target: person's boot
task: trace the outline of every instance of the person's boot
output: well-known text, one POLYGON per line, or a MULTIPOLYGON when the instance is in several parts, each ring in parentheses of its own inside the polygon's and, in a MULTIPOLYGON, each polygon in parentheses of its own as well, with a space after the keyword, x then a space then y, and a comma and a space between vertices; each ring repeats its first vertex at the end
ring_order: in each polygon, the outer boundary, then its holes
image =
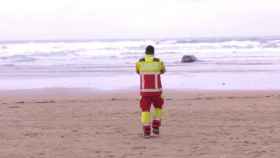
POLYGON ((153 133, 156 137, 157 136, 161 133, 160 132, 159 128, 161 123, 160 120, 153 120, 152 126, 153 128, 153 133))
POLYGON ((144 136, 144 138, 150 138, 151 134, 151 127, 149 126, 143 126, 144 136))

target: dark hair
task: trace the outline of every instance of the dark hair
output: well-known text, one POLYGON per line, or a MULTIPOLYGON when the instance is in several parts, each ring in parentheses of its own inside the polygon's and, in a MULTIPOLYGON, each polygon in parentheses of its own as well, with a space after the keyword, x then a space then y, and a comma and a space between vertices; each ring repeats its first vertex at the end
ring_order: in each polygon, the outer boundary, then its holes
POLYGON ((145 53, 146 54, 150 55, 154 55, 154 47, 150 45, 149 44, 146 48, 145 53))

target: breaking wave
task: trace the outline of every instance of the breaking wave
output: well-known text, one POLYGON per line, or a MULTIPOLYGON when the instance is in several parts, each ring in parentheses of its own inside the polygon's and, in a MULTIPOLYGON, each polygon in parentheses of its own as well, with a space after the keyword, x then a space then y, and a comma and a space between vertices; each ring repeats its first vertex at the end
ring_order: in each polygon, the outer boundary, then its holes
POLYGON ((280 39, 181 39, 173 40, 112 40, 78 41, 68 41, 22 42, 0 42, 0 65, 54 65, 77 64, 90 64, 97 63, 99 64, 114 63, 118 64, 122 62, 129 63, 134 63, 136 59, 142 56, 145 48, 148 44, 155 45, 156 49, 157 55, 162 58, 167 62, 171 63, 179 61, 182 56, 186 54, 192 54, 197 56, 204 61, 210 60, 231 59, 232 61, 237 60, 254 60, 261 56, 265 59, 272 58, 279 59, 280 45, 280 39), (224 57, 222 58, 216 58, 218 57, 224 57))

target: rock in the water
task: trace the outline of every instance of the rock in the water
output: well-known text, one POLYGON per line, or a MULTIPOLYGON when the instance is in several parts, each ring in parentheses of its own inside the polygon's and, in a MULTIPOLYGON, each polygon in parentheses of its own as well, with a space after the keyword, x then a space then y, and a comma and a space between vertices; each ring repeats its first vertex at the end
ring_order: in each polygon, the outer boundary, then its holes
POLYGON ((3 45, 5 46, 0 47, 3 49, 7 49, 7 46, 3 45))
POLYGON ((183 63, 195 62, 197 59, 195 56, 191 55, 184 55, 181 60, 182 64, 183 63))

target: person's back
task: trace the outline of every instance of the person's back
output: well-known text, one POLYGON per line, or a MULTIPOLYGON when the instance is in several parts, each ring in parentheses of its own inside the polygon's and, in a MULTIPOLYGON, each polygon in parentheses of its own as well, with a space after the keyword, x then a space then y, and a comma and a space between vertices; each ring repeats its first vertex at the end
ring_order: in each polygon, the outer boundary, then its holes
POLYGON ((147 46, 145 54, 145 57, 140 59, 136 64, 136 72, 139 74, 140 78, 140 96, 141 94, 140 106, 142 110, 141 117, 141 121, 143 125, 144 135, 145 137, 149 137, 151 132, 151 128, 150 121, 151 123, 150 109, 152 104, 154 105, 155 109, 153 121, 152 125, 154 134, 157 135, 159 134, 159 129, 161 121, 161 112, 164 101, 161 96, 162 92, 161 74, 165 73, 165 68, 164 64, 159 58, 155 58, 154 55, 154 47, 152 46, 147 46))

